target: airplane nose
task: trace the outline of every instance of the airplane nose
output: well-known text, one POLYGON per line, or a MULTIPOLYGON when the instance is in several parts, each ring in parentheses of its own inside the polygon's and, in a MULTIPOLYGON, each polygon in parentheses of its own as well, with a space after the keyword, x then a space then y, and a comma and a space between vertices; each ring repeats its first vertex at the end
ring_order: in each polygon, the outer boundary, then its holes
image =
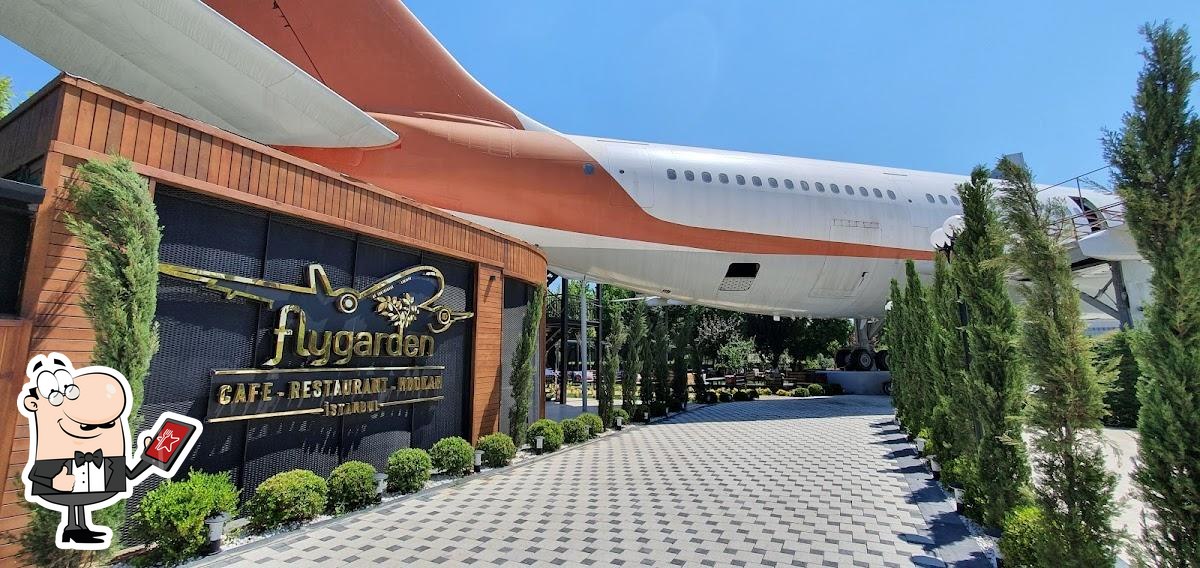
POLYGON ((116 378, 102 373, 91 373, 76 377, 74 381, 80 392, 75 400, 65 400, 63 407, 70 418, 80 423, 96 425, 107 423, 119 418, 127 402, 123 388, 116 378))

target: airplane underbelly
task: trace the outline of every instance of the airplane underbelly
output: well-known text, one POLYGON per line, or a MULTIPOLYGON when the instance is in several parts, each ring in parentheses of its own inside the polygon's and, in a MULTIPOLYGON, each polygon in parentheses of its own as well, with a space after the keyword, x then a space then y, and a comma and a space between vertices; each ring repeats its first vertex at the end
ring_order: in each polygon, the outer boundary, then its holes
POLYGON ((586 277, 590 280, 614 284, 642 293, 692 303, 745 312, 790 316, 817 317, 869 317, 882 315, 888 289, 886 284, 894 274, 898 262, 871 258, 850 258, 815 255, 757 254, 733 253, 589 235, 527 225, 452 211, 456 215, 536 245, 546 254, 551 269, 570 278, 586 277), (759 271, 747 290, 723 291, 719 289, 731 263, 758 263, 759 271), (862 272, 872 272, 872 278, 862 278, 862 272), (837 285, 837 293, 831 293, 830 288, 837 285))

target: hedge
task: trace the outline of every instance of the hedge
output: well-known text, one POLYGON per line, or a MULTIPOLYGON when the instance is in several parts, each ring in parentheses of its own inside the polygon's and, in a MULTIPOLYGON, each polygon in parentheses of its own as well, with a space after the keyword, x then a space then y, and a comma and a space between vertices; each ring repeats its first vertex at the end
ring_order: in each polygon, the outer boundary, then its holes
POLYGON ((276 474, 259 484, 254 497, 249 504, 251 527, 256 530, 262 531, 287 523, 311 520, 322 513, 326 507, 328 492, 328 486, 325 480, 311 471, 298 469, 276 474))
POLYGON ((389 455, 386 472, 388 476, 387 487, 389 491, 404 493, 413 493, 423 488, 431 476, 432 463, 429 455, 425 450, 417 448, 403 448, 389 455))
POLYGON ((228 472, 212 474, 192 470, 185 480, 177 482, 166 481, 146 494, 132 516, 134 534, 139 538, 157 544, 143 560, 161 564, 176 564, 198 555, 208 542, 208 532, 204 522, 206 518, 220 514, 233 515, 236 511, 239 492, 231 480, 228 472))
POLYGON ((453 475, 463 475, 471 472, 473 468, 474 456, 474 449, 469 442, 459 436, 453 436, 442 439, 435 443, 429 452, 434 469, 453 475))
POLYGON ((334 468, 330 475, 328 482, 328 508, 336 514, 340 514, 362 508, 376 501, 377 496, 375 476, 377 472, 373 465, 360 461, 348 461, 334 468))
POLYGON ((517 449, 514 442, 510 436, 500 432, 481 437, 477 445, 477 449, 482 452, 482 464, 490 467, 500 467, 507 466, 516 455, 517 449))

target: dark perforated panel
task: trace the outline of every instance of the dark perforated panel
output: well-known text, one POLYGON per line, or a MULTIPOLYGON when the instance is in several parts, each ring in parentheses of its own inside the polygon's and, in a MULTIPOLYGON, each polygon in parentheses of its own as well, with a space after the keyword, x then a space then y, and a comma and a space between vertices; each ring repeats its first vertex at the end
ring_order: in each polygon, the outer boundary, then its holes
MULTIPOLYGON (((321 263, 333 287, 352 286, 361 289, 394 272, 420 263, 438 267, 445 276, 446 288, 439 302, 455 310, 472 310, 474 274, 470 264, 321 227, 298 220, 237 206, 160 186, 155 198, 164 232, 160 255, 164 262, 235 275, 306 285, 308 264, 321 263)), ((436 353, 427 358, 382 357, 367 363, 380 366, 443 365, 443 401, 389 407, 377 413, 336 417, 286 417, 208 424, 195 450, 180 472, 192 467, 209 471, 230 471, 250 498, 256 485, 277 472, 303 467, 325 476, 340 462, 357 458, 382 468, 391 452, 407 446, 429 447, 441 437, 464 434, 473 319, 457 323, 436 338, 436 353)), ((273 338, 266 330, 275 325, 277 311, 257 302, 228 298, 195 284, 165 277, 160 279, 158 314, 161 348, 152 363, 143 410, 144 424, 151 424, 164 411, 178 412, 203 419, 207 410, 210 377, 214 369, 255 368, 268 358, 273 338)), ((151 485, 144 485, 129 503, 135 504, 151 485)))
MULTIPOLYGON (((531 287, 517 279, 505 278, 503 300, 504 304, 501 327, 502 335, 502 367, 500 431, 507 433, 509 429, 509 412, 514 404, 510 379, 515 352, 520 342, 524 317, 526 312, 531 294, 531 287)), ((531 419, 535 412, 530 411, 531 419)))

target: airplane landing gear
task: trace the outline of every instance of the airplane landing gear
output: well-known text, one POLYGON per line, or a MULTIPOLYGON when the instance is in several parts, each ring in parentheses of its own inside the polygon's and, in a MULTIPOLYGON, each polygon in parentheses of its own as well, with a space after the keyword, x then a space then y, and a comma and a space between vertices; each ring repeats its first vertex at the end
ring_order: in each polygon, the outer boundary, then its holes
POLYGON ((858 347, 840 349, 835 356, 835 368, 851 371, 889 371, 889 357, 888 350, 874 351, 870 338, 878 333, 879 326, 882 322, 856 319, 855 324, 856 332, 855 343, 858 347))

